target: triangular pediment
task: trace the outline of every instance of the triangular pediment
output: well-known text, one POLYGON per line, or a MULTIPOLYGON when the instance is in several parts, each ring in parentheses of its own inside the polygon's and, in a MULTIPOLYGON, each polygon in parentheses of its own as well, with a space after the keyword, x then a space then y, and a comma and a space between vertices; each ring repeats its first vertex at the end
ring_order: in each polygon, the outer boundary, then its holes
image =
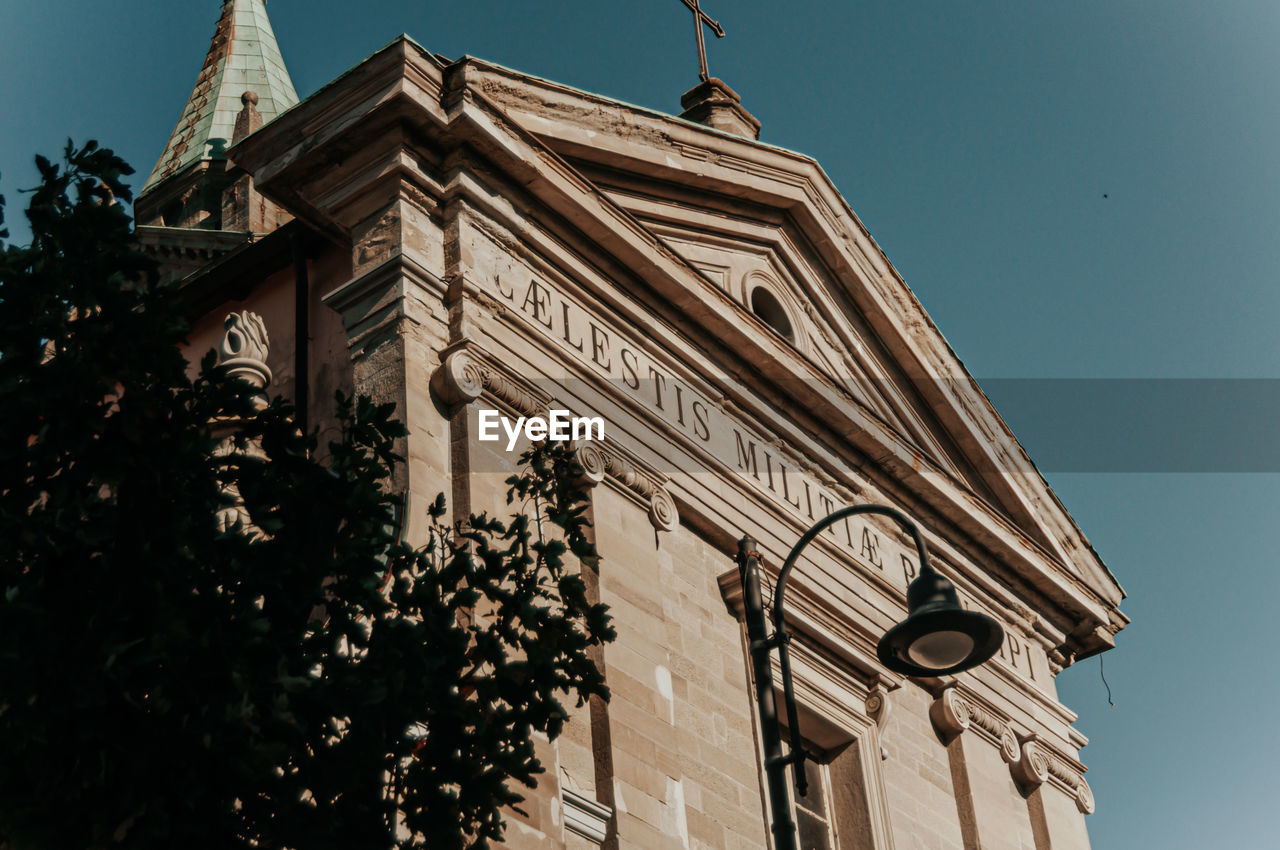
POLYGON ((232 159, 255 174, 264 191, 312 224, 340 237, 374 210, 352 187, 400 181, 435 215, 451 192, 465 192, 463 171, 447 165, 449 151, 465 149, 482 158, 491 198, 510 191, 521 206, 562 228, 565 243, 590 241, 590 250, 651 288, 650 303, 665 304, 669 328, 696 326, 707 347, 746 365, 783 405, 825 422, 830 432, 928 504, 947 512, 972 539, 1008 560, 1025 563, 1048 598, 1078 613, 1089 627, 1104 627, 1123 593, 913 295, 819 167, 807 157, 467 59, 449 65, 404 39, 376 54, 298 109, 233 148, 232 159), (784 340, 753 312, 749 295, 755 286, 771 288, 796 335, 784 340), (414 155, 375 150, 394 134, 413 139, 414 155))
POLYGON ((802 236, 782 223, 736 220, 721 229, 709 229, 705 216, 674 204, 667 209, 639 202, 627 193, 607 190, 610 195, 745 309, 750 317, 784 338, 800 354, 820 370, 823 379, 849 395, 947 473, 995 503, 997 497, 958 446, 864 317, 836 299, 834 290, 800 247, 802 236), (667 212, 693 212, 686 221, 675 221, 667 212))
POLYGON ((792 347, 920 454, 920 461, 947 475, 996 508, 1060 560, 1074 576, 1120 599, 1123 592, 901 277, 818 165, 807 157, 478 62, 480 87, 511 119, 532 132, 613 201, 740 305, 744 321, 753 322, 750 297, 753 284, 767 284, 778 294, 797 333, 792 347))

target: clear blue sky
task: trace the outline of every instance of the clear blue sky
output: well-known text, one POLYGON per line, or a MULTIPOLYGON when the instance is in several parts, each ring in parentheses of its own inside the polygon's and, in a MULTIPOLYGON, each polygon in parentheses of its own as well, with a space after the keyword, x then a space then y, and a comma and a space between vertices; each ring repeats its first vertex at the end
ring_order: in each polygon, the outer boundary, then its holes
MULTIPOLYGON (((1273 720, 1280 627, 1269 606, 1280 593, 1274 537, 1280 498, 1274 442, 1280 369, 1280 5, 1273 0, 1162 0, 806 2, 704 0, 730 36, 710 44, 712 71, 732 85, 763 124, 763 140, 812 154, 823 164, 1012 426, 1131 596, 1124 608, 1134 621, 1106 663, 1117 706, 1108 707, 1094 658, 1063 674, 1060 691, 1093 742, 1083 753, 1100 806, 1089 822, 1095 848, 1273 847, 1280 733, 1273 720), (1057 378, 1163 379, 1130 384, 1044 383, 1057 378), (1132 464, 1112 447, 1120 443, 1151 451, 1132 464), (1179 379, 1265 379, 1240 384, 1179 379)), ((0 188, 16 208, 18 187, 34 184, 31 154, 58 152, 66 137, 98 138, 133 162, 142 180, 154 164, 192 87, 218 14, 218 0, 0 1, 0 68, 5 108, 0 114, 0 188)), ((669 111, 697 78, 690 15, 678 0, 518 2, 274 0, 268 8, 299 94, 307 95, 403 31, 445 55, 474 54, 530 73, 669 111)))

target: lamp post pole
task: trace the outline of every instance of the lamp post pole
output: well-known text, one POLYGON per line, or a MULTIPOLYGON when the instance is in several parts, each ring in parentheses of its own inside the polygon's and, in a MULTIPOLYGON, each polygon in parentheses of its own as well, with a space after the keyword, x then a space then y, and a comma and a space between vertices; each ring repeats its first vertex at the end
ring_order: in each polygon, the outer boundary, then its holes
POLYGON ((898 510, 881 505, 856 505, 837 510, 807 530, 789 553, 779 572, 772 601, 773 634, 769 634, 761 587, 762 560, 755 539, 745 535, 739 542, 738 562, 743 590, 743 604, 755 683, 774 836, 774 850, 795 850, 795 829, 785 779, 786 766, 791 764, 797 793, 805 797, 808 788, 803 764, 807 756, 801 735, 789 656, 790 635, 785 622, 785 593, 789 577, 802 551, 828 527, 857 514, 874 514, 889 517, 902 526, 914 540, 920 565, 919 573, 907 590, 908 618, 884 634, 878 645, 878 658, 890 669, 909 675, 923 676, 944 675, 969 669, 988 660, 1003 642, 1003 627, 987 615, 962 609, 953 585, 932 568, 925 540, 914 523, 898 510), (781 730, 776 708, 770 653, 777 648, 790 737, 790 752, 784 756, 781 746, 781 730))
MULTIPOLYGON (((743 601, 764 749, 765 770, 771 808, 775 850, 795 850, 795 831, 786 784, 785 771, 789 759, 782 754, 780 725, 777 717, 773 691, 773 677, 769 652, 778 643, 768 637, 761 588, 760 572, 762 564, 755 539, 744 537, 739 543, 738 557, 743 589, 743 601)), ((799 751, 793 748, 791 758, 799 751)))

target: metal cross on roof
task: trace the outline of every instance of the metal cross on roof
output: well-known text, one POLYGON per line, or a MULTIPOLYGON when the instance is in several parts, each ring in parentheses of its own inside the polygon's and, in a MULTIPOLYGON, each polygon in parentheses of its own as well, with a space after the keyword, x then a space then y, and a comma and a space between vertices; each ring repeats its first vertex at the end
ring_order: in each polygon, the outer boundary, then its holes
POLYGON ((720 38, 725 37, 725 32, 719 23, 708 16, 700 7, 699 0, 681 0, 694 14, 695 28, 700 70, 700 79, 705 82, 710 79, 707 58, 705 38, 703 30, 704 25, 708 27, 720 38))

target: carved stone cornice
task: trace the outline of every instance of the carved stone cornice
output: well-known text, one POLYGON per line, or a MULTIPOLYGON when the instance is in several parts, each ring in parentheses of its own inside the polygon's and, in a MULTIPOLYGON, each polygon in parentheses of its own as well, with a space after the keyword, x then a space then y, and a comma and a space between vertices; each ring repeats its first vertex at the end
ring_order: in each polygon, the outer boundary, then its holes
POLYGON ((1082 774, 1083 768, 1079 763, 1051 747, 1034 734, 1019 735, 1009 721, 974 695, 961 690, 957 683, 952 682, 941 691, 930 708, 930 717, 940 736, 949 743, 961 734, 972 729, 982 738, 998 746, 1003 759, 1008 765, 1015 782, 1028 793, 1046 782, 1053 784, 1073 798, 1082 814, 1091 814, 1095 809, 1093 794, 1082 774))
POLYGON ((460 405, 474 401, 486 392, 524 416, 546 415, 551 405, 551 396, 523 380, 517 379, 495 365, 472 347, 455 348, 444 356, 442 364, 432 376, 431 383, 438 396, 449 405, 460 405))
MULTIPOLYGON (((947 419, 975 439, 959 441, 973 450, 975 467, 1035 473, 1019 447, 825 174, 808 158, 708 133, 704 129, 468 60, 449 70, 448 108, 440 103, 446 72, 440 59, 402 38, 372 56, 355 70, 236 145, 233 160, 254 174, 265 192, 314 225, 341 232, 346 192, 334 190, 359 175, 350 161, 366 145, 414 156, 434 150, 445 156, 465 147, 482 151, 493 178, 525 187, 553 239, 576 239, 587 233, 606 258, 601 267, 631 268, 646 297, 681 305, 698 301, 696 325, 748 363, 764 357, 772 364, 767 383, 831 434, 848 440, 848 454, 875 458, 890 480, 900 482, 904 496, 927 505, 966 539, 979 542, 995 576, 1043 595, 1046 615, 1065 630, 1077 624, 1102 625, 1123 593, 1035 474, 989 475, 997 500, 978 499, 967 483, 929 469, 912 441, 875 421, 837 394, 812 390, 812 372, 783 341, 742 319, 742 306, 701 289, 714 286, 603 191, 591 185, 552 148, 575 151, 573 158, 668 182, 695 181, 700 190, 787 210, 829 270, 831 295, 823 303, 854 304, 897 359, 919 365, 919 373, 958 378, 919 384, 931 406, 955 412, 947 419), (997 505, 1003 501, 1044 521, 1043 534, 1027 535, 997 505), (542 121, 538 138, 522 130, 524 115, 545 115, 550 103, 564 120, 542 121), (597 129, 603 131, 600 145, 587 141, 597 129), (697 151, 702 161, 681 155, 683 148, 697 151)), ((1108 645, 1105 634, 1081 632, 1082 653, 1108 645)))
MULTIPOLYGON (((431 384, 437 395, 448 405, 468 404, 487 393, 520 414, 526 416, 545 416, 554 405, 553 397, 526 381, 515 378, 494 364, 474 346, 465 344, 445 354, 441 365, 432 376, 431 384)), ((579 462, 583 469, 582 483, 593 486, 608 478, 615 480, 623 489, 647 507, 650 523, 659 531, 671 532, 678 528, 680 523, 678 507, 666 487, 667 479, 615 444, 601 440, 577 443, 574 447, 579 462)))
POLYGON ((1055 676, 1062 672, 1063 669, 1070 665, 1071 661, 1059 648, 1050 648, 1047 653, 1047 658, 1051 674, 1055 676))
POLYGON ((597 844, 604 842, 607 836, 608 825, 613 816, 613 809, 571 789, 566 788, 562 790, 562 804, 565 828, 597 844))
POLYGON ((380 263, 358 273, 355 277, 322 296, 322 301, 341 315, 350 348, 363 346, 371 339, 376 339, 405 321, 415 325, 423 323, 434 316, 444 322, 443 311, 438 302, 446 289, 446 284, 410 251, 402 250, 380 263))
POLYGON ((1021 758, 1021 750, 1017 736, 1007 720, 972 695, 961 691, 957 684, 953 683, 943 689, 931 707, 930 716, 939 734, 948 742, 964 732, 973 729, 981 737, 998 747, 1005 762, 1012 765, 1021 758))
MULTIPOLYGON (((1072 770, 1066 762, 1058 758, 1050 751, 1044 751, 1041 747, 1045 764, 1046 778, 1052 778, 1062 783, 1068 787, 1075 787, 1082 778, 1079 774, 1072 770)), ((1033 743, 1028 740, 1028 744, 1033 743)))
POLYGON ((591 486, 600 483, 608 475, 648 505, 648 518, 656 530, 671 532, 679 527, 679 513, 675 502, 665 487, 666 480, 658 473, 644 469, 635 459, 630 457, 615 445, 599 441, 575 445, 576 458, 584 470, 583 481, 591 486))
POLYGON ((1030 739, 1024 745, 1034 744, 1044 761, 1044 780, 1049 782, 1074 799, 1078 809, 1084 814, 1091 814, 1097 809, 1092 791, 1083 775, 1083 766, 1073 759, 1061 753, 1041 741, 1030 739))
POLYGON ((1038 786, 1049 778, 1051 757, 1034 737, 1022 742, 1020 748, 1020 757, 1017 762, 1011 764, 1011 771, 1016 782, 1023 788, 1029 790, 1038 786))

